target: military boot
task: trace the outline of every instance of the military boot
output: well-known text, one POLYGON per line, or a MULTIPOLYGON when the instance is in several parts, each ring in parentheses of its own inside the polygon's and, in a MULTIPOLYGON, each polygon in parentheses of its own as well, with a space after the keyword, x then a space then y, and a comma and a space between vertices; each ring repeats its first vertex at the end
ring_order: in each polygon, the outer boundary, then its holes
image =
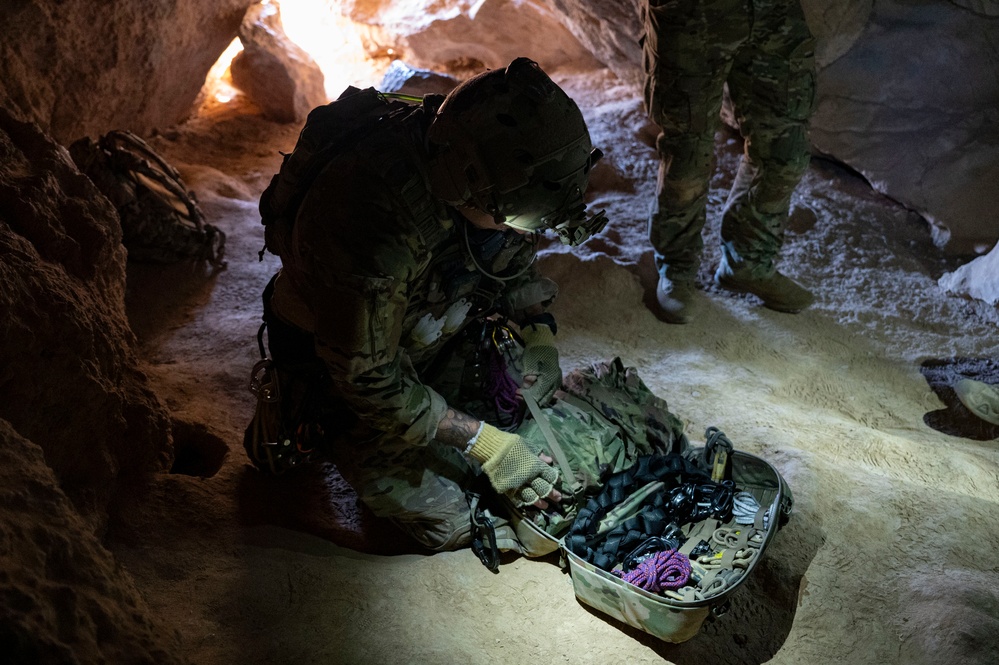
POLYGON ((719 266, 714 277, 715 283, 728 290, 741 293, 750 293, 760 298, 763 302, 764 306, 773 310, 789 313, 797 313, 809 306, 814 300, 813 294, 790 278, 775 270, 767 276, 755 275, 746 263, 732 264, 723 252, 719 266))
POLYGON ((695 287, 692 279, 672 279, 664 275, 660 275, 657 290, 657 298, 663 318, 666 322, 676 324, 686 324, 692 320, 695 307, 695 287))

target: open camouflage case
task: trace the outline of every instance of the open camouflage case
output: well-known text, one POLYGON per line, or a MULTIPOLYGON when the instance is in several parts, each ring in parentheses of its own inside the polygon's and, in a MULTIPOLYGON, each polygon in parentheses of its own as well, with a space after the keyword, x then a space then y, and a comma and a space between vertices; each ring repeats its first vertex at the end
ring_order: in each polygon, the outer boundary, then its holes
POLYGON ((708 428, 704 447, 690 447, 679 420, 643 385, 636 372, 616 359, 566 377, 566 391, 557 393, 554 405, 541 409, 528 401, 533 415, 517 431, 535 447, 555 458, 562 470, 564 495, 574 497, 567 508, 547 512, 531 507, 512 510, 517 535, 537 552, 559 550, 579 601, 667 642, 680 643, 695 636, 709 614, 723 615, 733 592, 749 577, 789 515, 793 501, 788 485, 774 467, 757 456, 736 450, 720 430, 708 428))

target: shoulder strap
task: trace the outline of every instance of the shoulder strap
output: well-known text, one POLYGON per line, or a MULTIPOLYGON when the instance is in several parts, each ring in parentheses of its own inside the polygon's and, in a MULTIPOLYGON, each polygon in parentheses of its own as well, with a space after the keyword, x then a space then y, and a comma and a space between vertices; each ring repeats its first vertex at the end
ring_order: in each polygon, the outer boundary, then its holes
POLYGON ((547 418, 540 408, 536 400, 531 395, 524 393, 524 399, 533 417, 538 424, 543 435, 548 443, 554 457, 560 468, 565 479, 571 486, 575 502, 579 504, 582 498, 583 487, 576 478, 566 455, 556 438, 547 418))

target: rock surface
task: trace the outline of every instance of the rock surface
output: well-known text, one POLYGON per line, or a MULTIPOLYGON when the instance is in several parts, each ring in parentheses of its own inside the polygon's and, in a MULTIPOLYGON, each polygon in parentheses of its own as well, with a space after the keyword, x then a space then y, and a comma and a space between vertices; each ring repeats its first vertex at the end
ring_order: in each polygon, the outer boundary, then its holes
POLYGON ((0 415, 22 435, 41 447, 61 487, 96 529, 102 528, 122 486, 137 482, 144 475, 171 467, 170 425, 165 411, 151 391, 134 353, 135 339, 125 315, 125 256, 117 214, 88 178, 78 172, 67 151, 40 132, 37 126, 19 122, 0 109, 0 284, 0 340, 0 415))
POLYGON ((957 294, 962 294, 975 299, 983 301, 991 305, 999 304, 999 243, 988 254, 979 257, 951 272, 947 272, 938 280, 938 284, 946 291, 957 294))
POLYGON ((64 146, 83 136, 98 136, 112 129, 127 129, 145 137, 156 128, 166 128, 189 116, 209 68, 235 36, 246 9, 257 0, 220 0, 209 3, 193 0, 102 2, 66 2, 62 0, 24 0, 0 4, 0 105, 21 119, 35 122, 64 146))
POLYGON ((0 638, 5 663, 73 664, 102 663, 124 663, 170 665, 189 662, 179 654, 178 636, 154 619, 133 580, 97 538, 63 492, 41 448, 18 434, 6 419, 0 418, 0 544, 0 638))
POLYGON ((812 124, 812 139, 815 149, 855 168, 880 192, 916 211, 930 223, 936 243, 954 253, 970 253, 991 246, 999 237, 999 188, 999 113, 994 104, 999 95, 999 18, 985 16, 943 1, 903 2, 892 0, 875 4, 863 32, 847 52, 820 71, 819 102, 812 124))
POLYGON ((303 121, 312 109, 328 102, 322 71, 310 55, 289 40, 282 27, 279 7, 272 4, 250 7, 240 28, 239 36, 243 49, 231 62, 231 75, 234 86, 247 95, 262 111, 265 117, 280 122, 303 121))
POLYGON ((415 67, 453 71, 471 68, 502 68, 518 56, 530 57, 547 69, 571 65, 585 68, 594 66, 597 61, 559 20, 558 15, 541 0, 484 0, 477 2, 419 0, 415 2, 393 2, 386 0, 348 3, 348 15, 368 30, 369 49, 379 53, 390 50, 415 67))

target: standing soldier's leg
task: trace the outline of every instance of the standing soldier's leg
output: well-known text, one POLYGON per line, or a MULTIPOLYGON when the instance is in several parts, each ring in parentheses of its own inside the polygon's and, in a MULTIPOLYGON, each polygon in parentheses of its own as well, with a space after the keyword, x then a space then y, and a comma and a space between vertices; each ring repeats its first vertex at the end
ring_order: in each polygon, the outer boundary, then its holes
POLYGON ((722 260, 715 277, 720 285, 735 291, 754 293, 764 301, 765 306, 779 311, 798 312, 814 300, 808 291, 776 270, 775 264, 783 241, 791 195, 808 165, 810 154, 807 125, 813 107, 815 92, 814 43, 798 4, 775 0, 753 0, 754 16, 753 36, 736 58, 728 82, 737 118, 746 143, 742 162, 723 214, 722 233, 722 260))
POLYGON ((687 323, 692 317, 693 285, 698 269, 703 245, 701 232, 705 223, 708 189, 714 161, 715 133, 718 129, 723 87, 735 51, 749 32, 744 0, 707 3, 694 0, 665 3, 660 0, 650 0, 645 8, 644 65, 646 74, 645 103, 651 119, 662 130, 657 139, 657 148, 661 158, 656 197, 649 216, 649 238, 654 250, 656 266, 660 276, 657 295, 665 320, 674 323, 687 323))

